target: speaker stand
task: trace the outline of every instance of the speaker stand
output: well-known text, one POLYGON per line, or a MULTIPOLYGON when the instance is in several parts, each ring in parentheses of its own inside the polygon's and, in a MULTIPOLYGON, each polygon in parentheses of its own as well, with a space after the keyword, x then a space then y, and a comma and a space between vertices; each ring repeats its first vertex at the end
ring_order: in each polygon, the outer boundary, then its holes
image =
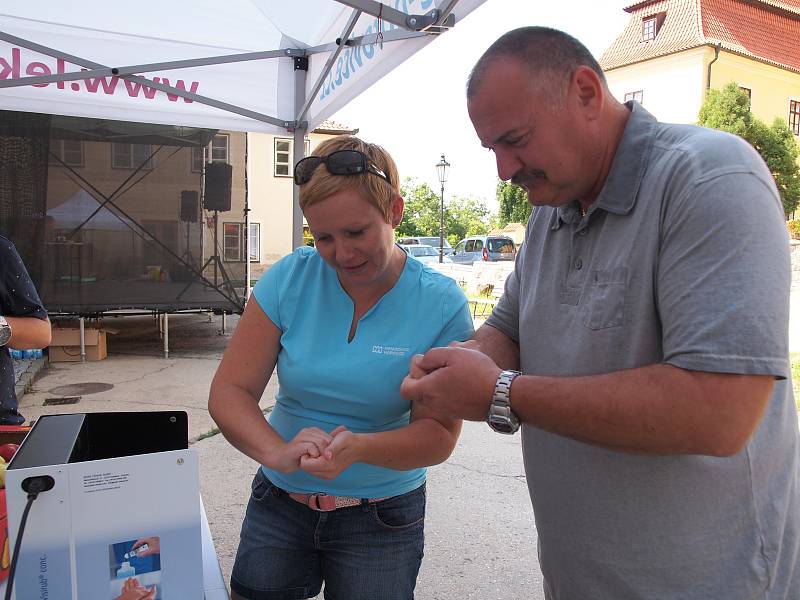
POLYGON ((181 257, 184 262, 194 267, 195 263, 195 260, 191 252, 190 245, 190 221, 187 220, 186 223, 185 246, 185 250, 181 257))
MULTIPOLYGON (((213 265, 214 271, 213 285, 209 286, 228 299, 228 297, 225 292, 226 290, 232 297, 236 298, 236 290, 232 283, 222 261, 217 253, 218 249, 218 211, 214 210, 213 220, 214 224, 214 252, 198 270, 203 282, 209 283, 202 275, 209 265, 213 265), (218 275, 220 272, 223 278, 222 284, 218 283, 218 275), (222 288, 226 288, 224 292, 222 288)), ((180 299, 192 284, 191 280, 178 295, 176 299, 180 299)))

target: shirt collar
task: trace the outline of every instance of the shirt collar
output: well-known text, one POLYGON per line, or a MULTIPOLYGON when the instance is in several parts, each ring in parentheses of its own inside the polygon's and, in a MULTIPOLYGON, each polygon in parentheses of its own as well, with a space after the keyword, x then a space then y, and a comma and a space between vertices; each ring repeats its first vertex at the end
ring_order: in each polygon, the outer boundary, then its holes
MULTIPOLYGON (((658 123, 654 116, 633 100, 624 104, 631 112, 619 143, 606 181, 597 199, 590 207, 589 212, 593 212, 597 208, 602 208, 608 212, 621 215, 630 212, 635 205, 639 189, 648 165, 658 123)), ((563 223, 571 223, 581 218, 577 200, 559 207, 551 225, 551 229, 557 229, 563 223)))

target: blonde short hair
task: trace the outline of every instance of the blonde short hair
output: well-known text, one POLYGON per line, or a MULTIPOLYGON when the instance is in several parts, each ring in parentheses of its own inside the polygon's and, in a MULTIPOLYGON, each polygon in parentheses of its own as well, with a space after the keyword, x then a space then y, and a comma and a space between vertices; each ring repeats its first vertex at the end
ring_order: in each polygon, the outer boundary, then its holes
POLYGON ((390 222, 390 209, 392 199, 400 194, 397 168, 395 162, 386 150, 375 144, 368 143, 354 136, 342 135, 322 142, 311 155, 323 157, 340 150, 356 150, 365 154, 370 162, 387 176, 390 183, 374 173, 368 172, 355 175, 332 175, 324 164, 318 166, 307 183, 300 186, 299 203, 301 210, 345 190, 354 190, 361 194, 363 198, 375 206, 383 215, 387 223, 390 222))

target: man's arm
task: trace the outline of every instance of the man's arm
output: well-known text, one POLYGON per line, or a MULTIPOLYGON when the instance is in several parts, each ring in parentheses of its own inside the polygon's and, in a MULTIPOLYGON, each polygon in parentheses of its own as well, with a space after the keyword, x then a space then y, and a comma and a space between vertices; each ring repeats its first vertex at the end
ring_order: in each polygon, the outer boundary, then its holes
POLYGON ((51 325, 48 318, 42 319, 35 317, 19 317, 5 316, 6 320, 11 328, 12 335, 7 345, 12 348, 21 350, 24 349, 45 348, 51 343, 51 325))
MULTIPOLYGON (((596 376, 565 377, 519 376, 514 380, 511 390, 511 407, 524 423, 569 438, 619 451, 652 454, 701 454, 717 456, 733 455, 741 450, 758 424, 768 401, 773 385, 772 376, 751 376, 688 371, 664 363, 596 376)), ((488 356, 477 350, 453 347, 434 349, 415 360, 418 378, 411 375, 404 380, 401 390, 406 397, 456 418, 480 421, 486 417, 500 367, 488 356)))

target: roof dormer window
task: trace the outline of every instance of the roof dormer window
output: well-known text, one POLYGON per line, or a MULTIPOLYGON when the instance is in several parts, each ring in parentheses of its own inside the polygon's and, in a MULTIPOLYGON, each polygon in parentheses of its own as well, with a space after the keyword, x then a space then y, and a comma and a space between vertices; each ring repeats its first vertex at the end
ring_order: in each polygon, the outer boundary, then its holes
POLYGON ((655 39, 664 22, 666 15, 665 11, 654 15, 646 16, 642 18, 642 41, 645 42, 651 41, 655 39))
POLYGON ((647 17, 642 19, 642 41, 650 41, 655 39, 656 35, 656 22, 657 20, 655 16, 647 17))

